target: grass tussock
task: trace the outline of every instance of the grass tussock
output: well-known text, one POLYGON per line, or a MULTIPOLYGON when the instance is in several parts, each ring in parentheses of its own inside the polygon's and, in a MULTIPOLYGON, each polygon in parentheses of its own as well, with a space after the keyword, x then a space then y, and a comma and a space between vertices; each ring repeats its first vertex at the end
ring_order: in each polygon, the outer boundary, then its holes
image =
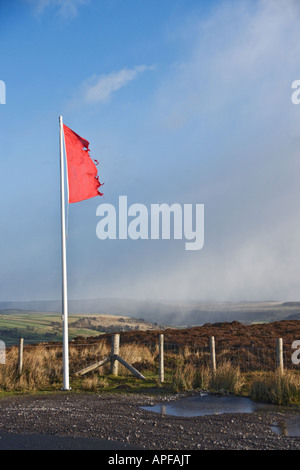
POLYGON ((22 373, 20 375, 18 368, 18 348, 12 348, 6 355, 6 363, 0 366, 0 390, 5 391, 25 391, 40 390, 54 386, 61 382, 62 378, 62 361, 57 361, 56 358, 57 353, 52 350, 48 350, 42 346, 38 346, 26 353, 26 361, 24 361, 22 373))
MULTIPOLYGON (((70 373, 72 374, 100 360, 104 359, 109 356, 110 352, 110 345, 103 341, 90 346, 78 347, 70 346, 69 352, 70 368, 70 373)), ((107 374, 109 370, 109 364, 101 369, 107 374)))
MULTIPOLYGON (((138 369, 141 368, 144 370, 147 369, 153 369, 155 364, 155 360, 157 356, 157 351, 151 351, 150 348, 143 346, 145 345, 133 344, 127 344, 120 347, 120 355, 124 360, 138 369)), ((131 375, 131 372, 126 368, 123 365, 119 364, 119 368, 120 374, 126 376, 131 375)))
POLYGON ((100 389, 102 389, 108 386, 108 382, 105 378, 101 377, 100 378, 98 374, 94 374, 94 375, 90 377, 88 376, 84 377, 81 384, 82 390, 86 391, 95 392, 100 389))
POLYGON ((185 363, 183 359, 179 359, 175 370, 172 383, 175 392, 198 389, 219 391, 224 390, 231 393, 239 393, 244 385, 245 382, 241 373, 238 367, 233 367, 229 362, 225 362, 217 368, 218 369, 214 372, 208 367, 200 367, 198 368, 189 362, 185 363))
MULTIPOLYGON (((179 353, 165 353, 165 382, 159 386, 175 392, 196 390, 219 391, 224 391, 235 394, 245 394, 257 401, 263 401, 281 405, 286 405, 300 403, 300 371, 285 371, 282 375, 278 373, 266 372, 246 374, 224 357, 217 364, 217 370, 213 373, 209 365, 209 357, 207 353, 193 352, 188 348, 183 348, 179 353)), ((46 347, 42 344, 34 347, 24 349, 23 372, 19 374, 18 367, 18 347, 9 348, 6 352, 6 364, 0 364, 0 391, 9 392, 52 391, 61 389, 63 378, 63 369, 62 350, 61 346, 46 347)), ((70 381, 73 390, 94 392, 118 387, 121 382, 125 388, 129 383, 131 387, 135 387, 134 379, 141 384, 144 382, 136 378, 123 366, 119 363, 119 377, 113 377, 110 373, 110 363, 83 376, 76 376, 76 372, 94 363, 107 358, 110 354, 110 344, 102 340, 97 343, 89 346, 76 347, 71 344, 69 349, 70 381)), ((158 383, 158 348, 152 348, 139 344, 123 344, 120 349, 120 356, 146 376, 149 383, 153 384, 158 383)))
MULTIPOLYGON (((6 360, 5 364, 0 364, 0 391, 11 392, 23 392, 45 390, 56 390, 61 388, 63 380, 63 368, 62 351, 61 347, 46 347, 41 345, 30 348, 24 348, 23 372, 20 374, 18 370, 18 347, 12 347, 6 353, 6 360)), ((95 371, 83 376, 79 379, 75 377, 76 372, 94 363, 106 358, 110 355, 110 344, 103 342, 94 345, 79 347, 70 346, 69 351, 69 364, 71 381, 74 379, 76 387, 82 390, 89 391, 102 390, 110 384, 103 376, 110 374, 110 362, 95 371)), ((121 346, 120 355, 128 362, 138 368, 142 368, 150 369, 154 367, 154 363, 157 356, 157 351, 153 351, 144 346, 135 344, 121 346)), ((119 364, 119 372, 120 376, 127 376, 131 374, 126 368, 119 364)))
POLYGON ((196 375, 196 371, 192 364, 188 363, 187 364, 181 359, 179 359, 175 371, 173 375, 172 384, 174 391, 178 392, 182 391, 191 390, 195 388, 196 375))
POLYGON ((210 384, 210 388, 216 390, 225 390, 231 393, 237 394, 240 393, 245 383, 244 378, 240 371, 239 367, 230 365, 230 362, 225 362, 217 368, 216 372, 211 374, 210 384))
POLYGON ((286 371, 282 374, 279 372, 260 374, 253 378, 250 389, 250 395, 253 400, 258 401, 264 401, 279 405, 292 405, 300 402, 300 376, 299 372, 286 371))
POLYGON ((175 392, 198 389, 219 391, 223 390, 232 393, 236 394, 240 392, 245 383, 244 379, 238 367, 232 366, 229 362, 225 362, 217 368, 218 369, 214 372, 208 367, 203 366, 201 367, 196 367, 192 364, 188 362, 186 363, 182 358, 177 361, 177 366, 173 375, 172 385, 175 392))

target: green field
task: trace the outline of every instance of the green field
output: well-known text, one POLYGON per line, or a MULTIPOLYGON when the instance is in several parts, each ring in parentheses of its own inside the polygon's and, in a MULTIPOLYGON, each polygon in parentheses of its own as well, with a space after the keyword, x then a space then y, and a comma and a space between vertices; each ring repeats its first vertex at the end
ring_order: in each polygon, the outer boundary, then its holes
MULTIPOLYGON (((39 342, 62 341, 62 321, 60 313, 39 312, 16 310, 0 310, 0 340, 4 341, 7 347, 17 344, 20 338, 24 338, 25 345, 39 342)), ((84 337, 98 336, 100 334, 115 331, 125 331, 131 329, 148 329, 157 328, 157 325, 146 322, 140 319, 133 319, 129 317, 123 316, 101 314, 97 315, 91 314, 74 314, 69 316, 69 339, 71 340, 79 336, 84 337)))
MULTIPOLYGON (((45 313, 41 312, 35 313, 22 313, 10 311, 10 314, 0 314, 0 339, 5 342, 6 346, 10 346, 17 343, 20 337, 24 338, 25 344, 47 341, 62 341, 62 324, 61 315, 56 313, 45 313)), ((70 340, 78 336, 82 336, 86 337, 99 335, 101 332, 95 330, 95 329, 72 327, 72 323, 78 323, 79 316, 69 316, 69 338, 70 340)))

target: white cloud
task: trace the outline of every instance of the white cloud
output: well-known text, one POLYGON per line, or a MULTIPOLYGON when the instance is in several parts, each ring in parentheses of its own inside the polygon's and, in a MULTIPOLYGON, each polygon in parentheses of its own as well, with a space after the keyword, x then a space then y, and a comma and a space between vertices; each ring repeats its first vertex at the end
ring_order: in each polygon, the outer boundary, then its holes
MULTIPOLYGON (((235 1, 227 2, 225 7, 218 7, 205 23, 201 17, 193 19, 193 27, 186 32, 186 53, 180 64, 172 67, 169 75, 165 74, 152 101, 152 107, 136 132, 137 140, 142 137, 139 154, 144 168, 138 167, 141 178, 146 174, 151 186, 155 180, 155 196, 166 202, 196 202, 205 204, 205 246, 199 253, 185 253, 181 245, 168 254, 169 247, 163 252, 151 242, 136 256, 133 247, 130 258, 117 259, 114 266, 114 281, 111 285, 112 296, 117 283, 119 296, 150 298, 169 298, 233 300, 299 299, 299 254, 298 243, 300 231, 299 213, 299 109, 291 101, 291 82, 299 77, 299 69, 296 57, 300 55, 299 3, 292 0, 261 0, 254 5, 251 1, 241 2, 243 7, 237 8, 235 1), (120 265, 123 270, 116 281, 120 265), (161 175, 157 174, 158 158, 161 175)), ((108 264, 112 263, 114 255, 113 251, 108 264)), ((106 296, 110 286, 106 286, 106 296)))
POLYGON ((38 15, 42 15, 47 8, 52 6, 57 8, 58 15, 64 18, 71 18, 77 16, 78 12, 78 8, 82 5, 87 4, 90 0, 25 0, 29 3, 33 5, 35 13, 38 15))
POLYGON ((299 185, 296 178, 299 173, 299 107, 291 105, 292 81, 300 77, 296 58, 300 52, 300 33, 299 28, 300 4, 293 0, 262 0, 255 3, 244 1, 237 7, 235 1, 228 1, 206 20, 195 18, 190 34, 186 32, 190 49, 181 65, 162 83, 155 102, 155 118, 159 117, 157 126, 165 132, 170 166, 181 169, 181 191, 190 185, 193 196, 206 205, 205 245, 203 250, 188 261, 180 259, 181 265, 164 276, 163 281, 156 285, 154 275, 147 283, 147 288, 157 286, 157 297, 162 290, 170 296, 177 294, 189 298, 235 299, 299 298, 299 258, 298 242, 300 227, 297 217, 299 202, 299 185), (187 181, 178 156, 184 150, 184 167, 194 169, 186 171, 187 181), (179 150, 171 149, 171 137, 179 143, 179 150))
POLYGON ((118 71, 103 75, 90 78, 85 82, 83 86, 84 94, 84 101, 88 103, 103 102, 108 101, 111 96, 114 92, 127 85, 132 81, 136 79, 144 72, 148 70, 152 70, 153 66, 140 65, 133 68, 124 68, 118 71))

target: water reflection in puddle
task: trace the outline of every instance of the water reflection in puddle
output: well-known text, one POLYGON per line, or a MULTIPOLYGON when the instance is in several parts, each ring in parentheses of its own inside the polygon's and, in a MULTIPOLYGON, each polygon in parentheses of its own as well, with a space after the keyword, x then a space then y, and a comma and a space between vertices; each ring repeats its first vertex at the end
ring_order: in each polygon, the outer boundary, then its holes
POLYGON ((250 399, 245 397, 231 396, 222 396, 206 394, 185 398, 165 404, 166 403, 143 407, 143 409, 161 414, 185 417, 190 417, 221 414, 226 413, 249 413, 266 410, 269 411, 278 411, 278 406, 274 405, 254 402, 250 399))
MULTIPOLYGON (((223 396, 207 394, 203 394, 192 397, 188 397, 172 402, 142 407, 145 410, 155 412, 164 415, 171 415, 181 417, 191 417, 211 415, 216 415, 228 413, 253 413, 259 411, 273 411, 277 412, 282 409, 277 405, 253 402, 250 398, 234 396, 223 396)), ((300 414, 288 419, 283 419, 273 424, 271 428, 274 433, 281 436, 300 437, 300 414)))
POLYGON ((300 419, 299 415, 294 417, 287 420, 282 420, 274 424, 271 428, 274 433, 278 435, 284 436, 295 437, 300 437, 300 419))

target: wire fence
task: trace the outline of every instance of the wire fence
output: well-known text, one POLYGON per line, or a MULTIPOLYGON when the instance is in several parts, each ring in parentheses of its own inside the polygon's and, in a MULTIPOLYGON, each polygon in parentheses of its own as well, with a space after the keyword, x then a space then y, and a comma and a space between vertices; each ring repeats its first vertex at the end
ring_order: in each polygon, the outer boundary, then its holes
MULTIPOLYGON (((287 370, 300 370, 300 365, 292 359, 293 351, 291 345, 282 343, 282 348, 278 350, 278 338, 273 338, 274 347, 233 346, 223 341, 221 345, 215 342, 214 351, 211 350, 210 338, 206 339, 207 345, 188 345, 171 342, 163 341, 163 356, 159 349, 159 335, 156 342, 143 343, 127 340, 122 345, 122 334, 119 355, 141 372, 149 372, 158 373, 163 363, 164 370, 170 374, 174 374, 179 363, 188 364, 196 368, 212 368, 212 354, 214 354, 215 368, 229 362, 233 367, 238 367, 244 373, 257 371, 266 372, 274 371, 280 367, 287 370)), ((100 362, 112 354, 111 347, 111 338, 98 339, 93 342, 70 342, 70 371, 75 372, 90 366, 91 364, 100 362)), ((26 348, 41 347, 49 349, 55 349, 57 357, 63 354, 61 342, 36 346, 26 346, 26 348)), ((109 372, 110 365, 108 360, 104 372, 109 372)), ((125 370, 122 366, 121 372, 125 370)))

